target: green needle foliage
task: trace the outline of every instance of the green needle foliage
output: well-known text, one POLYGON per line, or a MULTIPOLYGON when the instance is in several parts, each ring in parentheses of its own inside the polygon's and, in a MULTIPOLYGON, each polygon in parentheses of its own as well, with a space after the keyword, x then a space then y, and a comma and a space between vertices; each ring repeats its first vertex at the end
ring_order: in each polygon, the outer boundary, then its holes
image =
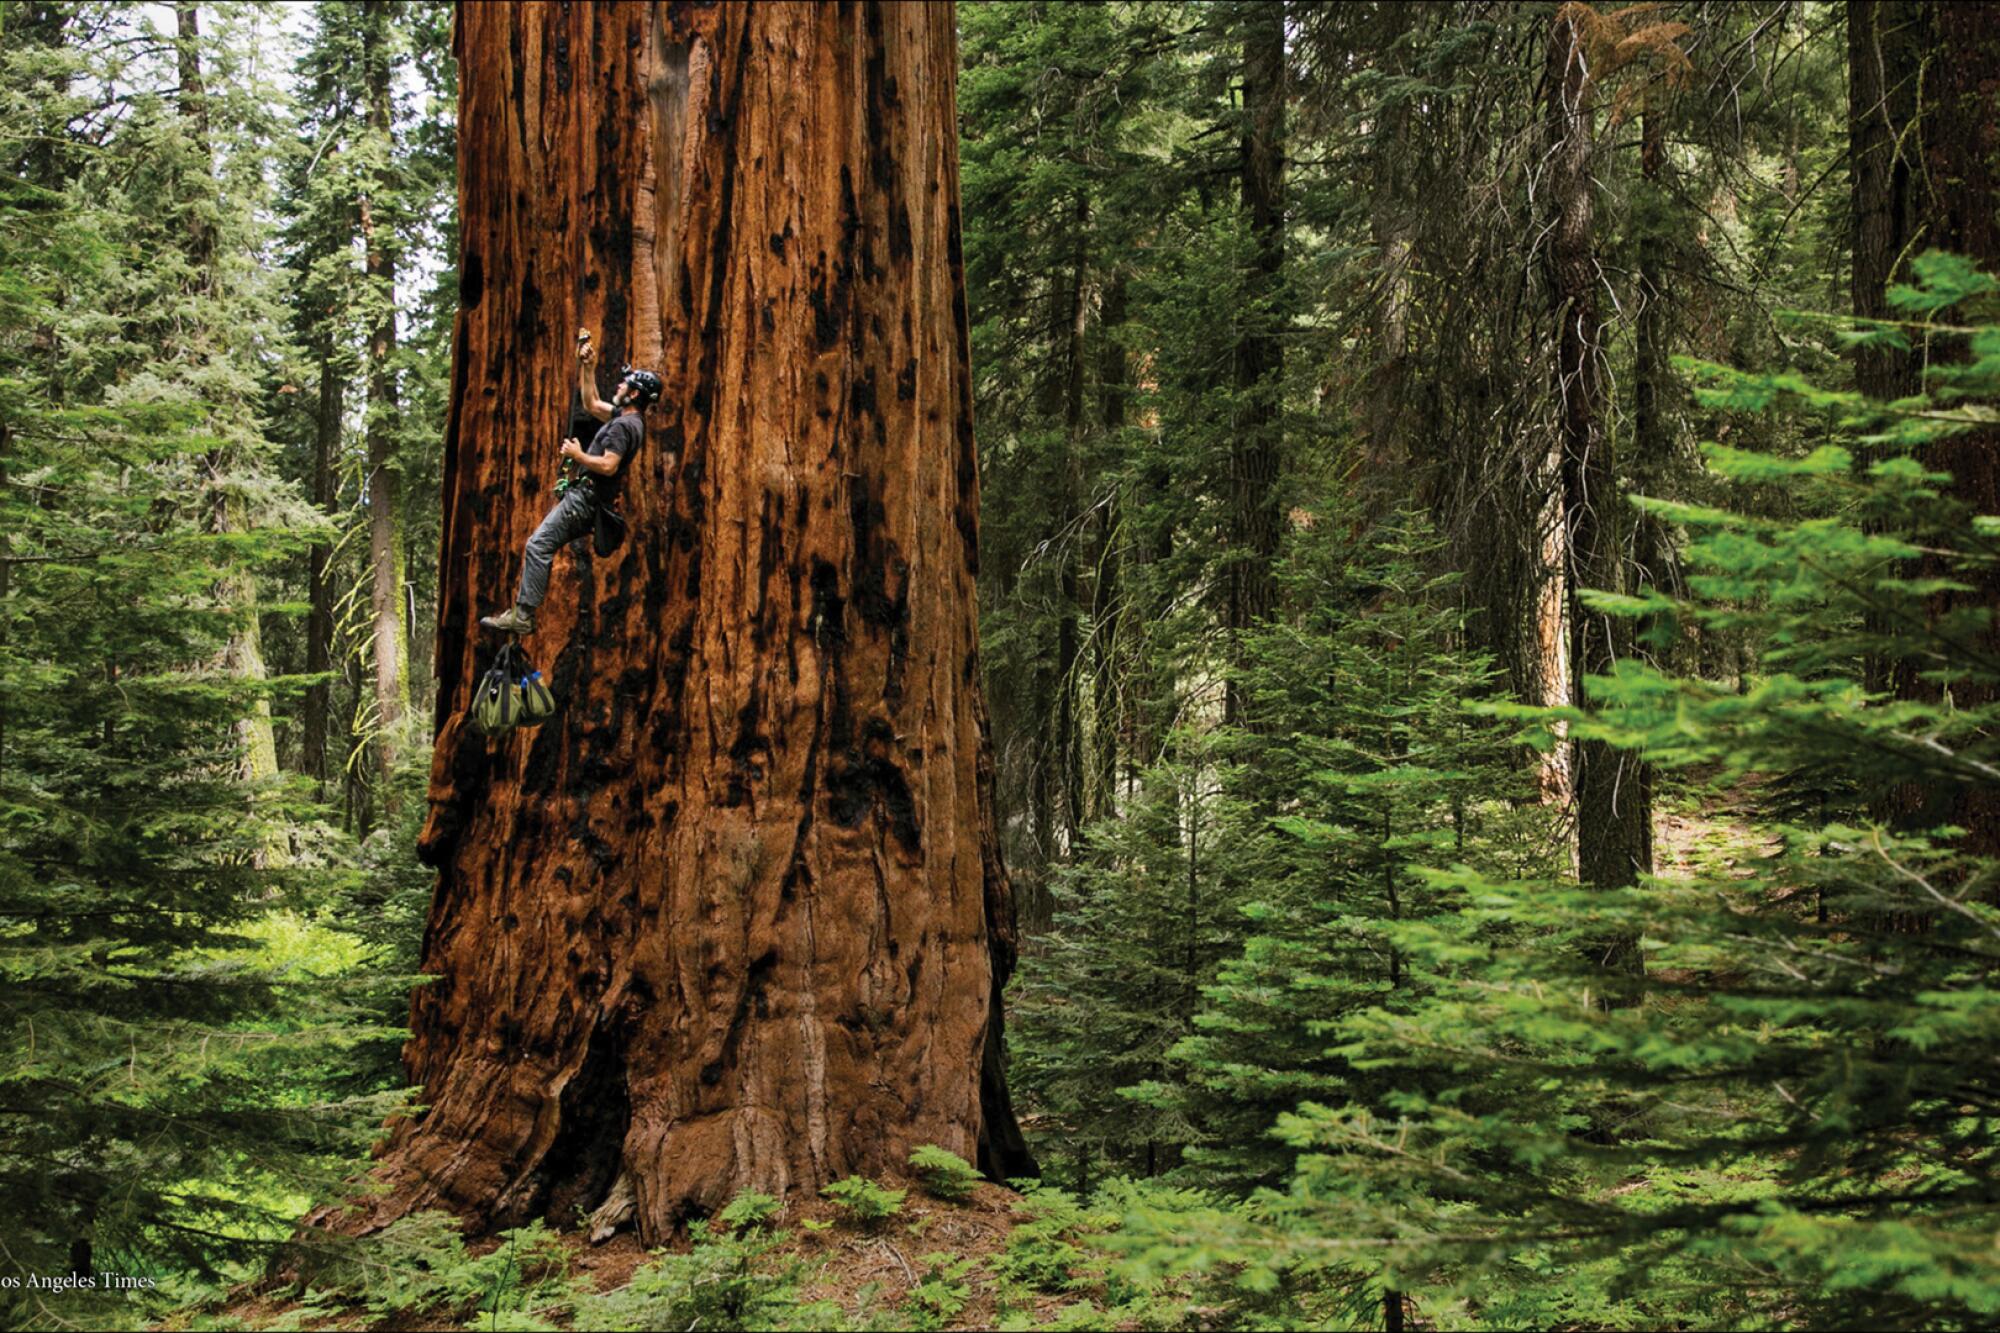
POLYGON ((1977 586, 2000 554, 1994 519, 1968 511, 1923 457, 1927 444, 1984 421, 1961 397, 2000 392, 2000 329, 1953 333, 1932 312, 1989 301, 1994 284, 1952 260, 1929 259, 1900 303, 1948 352, 1922 398, 1883 406, 1781 377, 1699 368, 1712 405, 1830 411, 1855 441, 1787 459, 1710 446, 1708 464, 1725 483, 1789 485, 1814 516, 1779 522, 1721 507, 1670 507, 1693 534, 1688 597, 1595 598, 1598 608, 1651 620, 1750 628, 1767 644, 1767 674, 1740 691, 1631 662, 1593 684, 1594 712, 1566 714, 1577 735, 1600 737, 1672 771, 1733 788, 1809 773, 1828 795, 1809 811, 1757 828, 1727 871, 1658 877, 1616 894, 1462 868, 1425 873, 1432 912, 1381 927, 1422 998, 1354 1011, 1337 1024, 1336 1056, 1389 1092, 1305 1103, 1278 1126, 1302 1156, 1289 1188, 1198 1228, 1177 1221, 1172 1263, 1263 1274, 1262 1283, 1348 1293, 1422 1289, 1426 1310, 1476 1325, 1986 1327, 2000 1314, 2000 1267, 1990 1240, 2000 1215, 1999 872, 1957 826, 1933 819, 1991 790, 2000 724, 1990 607, 1953 608, 1940 595, 1977 586), (1610 931, 1643 939, 1647 972, 1610 1002, 1586 945, 1610 931), (1869 677, 1911 682, 1897 693, 1868 687, 1869 677))
MULTIPOLYGON (((344 1174, 397 1094, 330 1101, 321 1081, 364 1064, 395 1033, 304 956, 282 963, 267 948, 276 912, 311 909, 328 890, 322 871, 291 863, 298 791, 260 765, 258 719, 275 683, 242 667, 254 578, 310 531, 260 472, 243 341, 265 325, 245 267, 224 263, 207 293, 177 241, 215 205, 210 190, 193 190, 185 117, 155 96, 130 99, 125 135, 103 152, 71 144, 49 162, 45 121, 81 107, 65 78, 90 73, 9 5, 10 41, 0 64, 0 154, 18 169, 0 175, 0 717, 0 1208, 8 1221, 0 1262, 0 1323, 10 1327, 105 1326, 163 1284, 254 1256, 283 1237, 302 1206, 344 1174), (217 513, 258 495, 265 522, 217 521, 217 513)), ((82 9, 39 13, 52 26, 102 17, 82 9)))
POLYGON ((1424 572, 1439 544, 1416 515, 1396 513, 1357 550, 1312 534, 1297 544, 1290 591, 1305 613, 1250 637, 1242 680, 1249 713, 1259 724, 1229 738, 1238 762, 1229 781, 1247 818, 1230 834, 1243 875, 1256 888, 1241 910, 1249 937, 1208 986, 1192 1032, 1170 1051, 1176 1078, 1138 1090, 1144 1100, 1175 1106, 1202 1133, 1179 1176, 1235 1189, 1279 1182, 1289 1174, 1294 1152, 1269 1134, 1277 1118, 1303 1100, 1358 1099, 1377 1105, 1400 1088, 1398 1079, 1360 1072, 1328 1047, 1340 1018, 1368 1008, 1407 1013, 1425 997, 1395 937, 1396 926, 1452 909, 1423 871, 1458 864, 1518 874, 1545 867, 1554 841, 1509 728, 1468 709, 1498 689, 1492 665, 1466 649, 1456 578, 1424 572))
POLYGON ((1200 1009, 1202 987, 1238 942, 1240 889, 1232 850, 1244 813, 1197 756, 1205 747, 1189 736, 1182 756, 1145 769, 1138 793, 1121 818, 1101 822, 1087 830, 1083 859, 1058 877, 1055 925, 1023 962, 1015 993, 1012 1078, 1057 1117, 1064 1133, 1043 1167, 1070 1172, 1079 1193, 1101 1172, 1152 1174, 1175 1165, 1181 1147, 1198 1136, 1177 1105, 1159 1098, 1136 1100, 1124 1090, 1148 1086, 1168 1075, 1172 1051, 1200 1009))
POLYGON ((1286 583, 1305 613, 1247 636, 1238 682, 1254 726, 1218 730, 1190 759, 1156 765, 1123 817, 1090 828, 1084 858, 1059 878, 1056 929, 1024 967, 1016 1076, 1067 1123, 1080 1184, 1100 1156, 1110 1168, 1244 1189, 1288 1176, 1294 1152, 1269 1135, 1275 1119, 1305 1099, 1383 1093, 1330 1052, 1332 1026, 1343 1014, 1383 1003, 1405 1010, 1422 996, 1388 929, 1442 910, 1422 870, 1464 863, 1512 874, 1545 867, 1554 842, 1511 727, 1467 710, 1498 687, 1490 664, 1466 647, 1455 578, 1424 572, 1437 543, 1417 516, 1399 512, 1355 544, 1336 504, 1294 540, 1286 583))

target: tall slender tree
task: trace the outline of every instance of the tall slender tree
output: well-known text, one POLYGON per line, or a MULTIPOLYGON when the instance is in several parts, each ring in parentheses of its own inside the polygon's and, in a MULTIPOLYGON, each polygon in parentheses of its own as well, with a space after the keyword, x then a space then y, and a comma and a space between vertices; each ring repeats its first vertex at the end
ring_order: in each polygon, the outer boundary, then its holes
MULTIPOLYGON (((1283 326, 1284 306, 1282 287, 1285 241, 1285 133, 1288 90, 1284 5, 1278 0, 1244 6, 1241 23, 1243 112, 1240 143, 1240 190, 1252 248, 1247 300, 1234 351, 1234 386, 1237 396, 1235 432, 1230 452, 1230 541, 1235 550, 1228 581, 1227 627, 1241 634, 1271 612, 1274 602, 1274 565, 1280 537, 1278 476, 1282 455, 1283 326)), ((1233 686, 1228 690, 1226 711, 1231 721, 1241 717, 1241 693, 1233 686)))
MULTIPOLYGON (((1630 26, 1653 16, 1600 15, 1582 3, 1561 5, 1551 21, 1547 75, 1549 164, 1546 182, 1552 214, 1548 254, 1550 295, 1556 324, 1553 346, 1570 605, 1568 611, 1573 702, 1589 707, 1589 677, 1607 675, 1635 650, 1631 621, 1588 607, 1585 592, 1627 593, 1632 530, 1617 468, 1606 381, 1607 324, 1600 312, 1596 185, 1599 94, 1614 89, 1613 77, 1649 52, 1659 58, 1665 77, 1676 77, 1686 61, 1674 42, 1688 30, 1681 23, 1661 22, 1630 26)), ((1572 747, 1577 864, 1583 882, 1605 888, 1629 885, 1653 869, 1650 782, 1638 757, 1585 737, 1572 747)), ((1628 79, 1610 109, 1614 119, 1644 94, 1645 84, 1628 79)), ((1607 961, 1620 968, 1636 967, 1640 960, 1634 941, 1616 945, 1607 961)), ((1657 358, 1656 327, 1641 328, 1644 355, 1657 358)), ((1656 366, 1642 392, 1658 390, 1656 366)))
MULTIPOLYGON (((1960 4, 1929 1, 1922 15, 1927 46, 1920 69, 1925 105, 1921 110, 1924 244, 1965 257, 1989 273, 2000 270, 2000 134, 2000 5, 1987 1, 1960 4)), ((2000 514, 2000 429, 1990 425, 1934 442, 1924 450, 1925 463, 1951 475, 1951 498, 1976 515, 2000 514)), ((1927 608, 1938 623, 1985 615, 1984 630, 1974 630, 1975 641, 1990 660, 2000 657, 2000 569, 1990 559, 1967 587, 1949 573, 1943 557, 1933 552, 1923 557, 1924 572, 1947 581, 1927 608)), ((1918 808, 1926 822, 1941 820, 1966 829, 1966 849, 1982 855, 2000 855, 2000 792, 1986 784, 1946 793, 1923 791, 1918 808)), ((1977 708, 1999 697, 1992 682, 1954 682, 1949 695, 1960 708, 1977 708)), ((1936 698, 1941 687, 1913 670, 1896 677, 1899 693, 1918 699, 1936 698)), ((1933 377, 1948 377, 1979 353, 1948 341, 1933 377)))
MULTIPOLYGON (((2000 78, 2000 6, 1878 1, 1852 5, 1849 16, 1849 134, 1853 313, 1872 322, 1891 319, 1890 287, 1908 279, 1911 258, 1931 248, 1947 249, 1990 268, 2000 264, 2000 230, 1993 222, 1993 204, 2000 191, 1991 130, 2000 78)), ((2000 853, 2000 801, 1986 791, 1904 783, 1884 797, 1883 812, 1917 828, 1951 823, 1967 829, 1967 847, 1988 855, 2000 853)), ((2000 466, 1993 461, 2000 434, 1986 428, 1927 443, 1923 461, 1952 477, 1951 496, 1978 513, 2000 512, 2000 466)), ((1919 390, 1929 352, 1914 336, 1866 339, 1854 354, 1857 387, 1874 398, 1899 399, 1919 390)), ((1943 586, 1927 608, 1935 619, 2000 608, 2000 576, 1989 572, 1969 586, 1943 586)), ((1915 661, 1882 660, 1874 682, 1909 700, 1939 698, 1940 687, 1915 661)), ((1975 680, 1954 683, 1951 696, 1969 708, 1991 699, 1990 689, 1975 680)), ((2000 626, 1972 632, 1989 650, 2000 651, 2000 626)), ((1917 559, 1917 567, 1942 578, 1942 557, 1932 552, 1917 559)), ((1964 359, 1964 349, 1946 344, 1948 360, 1964 359)))
POLYGON ((50 1273, 200 1271, 247 1258, 285 1222, 260 1202, 330 1186, 329 1156, 361 1151, 379 1114, 318 1104, 307 1078, 348 1064, 324 1034, 357 1020, 333 988, 261 968, 244 936, 274 908, 304 906, 305 875, 265 873, 288 829, 274 819, 245 729, 270 737, 263 685, 237 650, 254 619, 240 598, 297 540, 284 530, 300 512, 264 471, 252 389, 283 350, 263 281, 258 102, 234 93, 229 18, 211 35, 190 8, 163 35, 148 18, 107 6, 68 6, 31 41, 18 43, 13 6, 0 56, 0 161, 0 245, 0 674, 8 682, 0 757, 0 1046, 10 1089, 0 1112, 0 1210, 10 1219, 0 1269, 0 1323, 19 1328, 88 1326, 121 1317, 104 1290, 47 1290, 50 1273))
MULTIPOLYGON (((1889 314, 1886 296, 1889 283, 1907 278, 1908 262, 1925 237, 1918 131, 1918 104, 1922 62, 1926 51, 1926 7, 1918 0, 1857 0, 1848 6, 1852 304, 1855 315, 1879 319, 1889 314)), ((1856 349, 1856 380, 1863 392, 1885 400, 1903 397, 1917 389, 1915 352, 1907 348, 1876 344, 1856 349)))
MULTIPOLYGON (((221 212, 207 91, 202 66, 202 37, 196 4, 176 4, 177 108, 185 136, 184 177, 177 183, 186 260, 184 295, 198 307, 181 324, 192 334, 186 356, 194 363, 221 361, 235 337, 215 326, 231 317, 221 309, 221 282, 217 269, 217 224, 221 212)), ((260 441, 239 394, 235 403, 215 403, 216 416, 233 415, 216 433, 236 436, 235 442, 211 452, 208 462, 211 520, 218 532, 242 532, 252 523, 245 493, 258 489, 261 478, 260 441)), ((254 576, 247 568, 231 571, 223 600, 243 610, 224 652, 224 667, 232 674, 260 685, 266 678, 254 576)), ((270 701, 267 696, 253 693, 250 711, 238 725, 244 775, 258 781, 277 776, 278 768, 270 701)), ((229 392, 221 376, 202 375, 209 392, 229 392)))
POLYGON ((405 595, 405 553, 401 537, 400 471, 395 448, 400 420, 397 354, 397 292, 396 161, 391 83, 396 37, 389 0, 365 0, 362 16, 361 61, 366 111, 366 172, 358 202, 357 222, 365 255, 368 320, 366 363, 368 402, 365 430, 373 655, 378 773, 385 806, 393 800, 393 777, 399 732, 409 699, 405 595))

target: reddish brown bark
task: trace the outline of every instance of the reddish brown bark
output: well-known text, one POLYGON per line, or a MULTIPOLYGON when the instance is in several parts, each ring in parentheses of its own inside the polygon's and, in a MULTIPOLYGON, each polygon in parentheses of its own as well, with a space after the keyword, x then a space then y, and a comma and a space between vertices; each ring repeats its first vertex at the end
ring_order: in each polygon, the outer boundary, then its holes
POLYGON ((397 1126, 376 1173, 392 1191, 344 1227, 367 1230, 417 1208, 445 1206, 486 1227, 595 1207, 623 1172, 644 1243, 745 1189, 799 1192, 850 1173, 895 1173, 915 1146, 935 1142, 1003 1175, 1031 1169, 999 1075, 999 989, 1013 961, 1013 906, 995 835, 974 599, 978 502, 958 212, 954 13, 947 5, 488 3, 459 9, 462 291, 445 462, 436 749, 423 854, 441 870, 422 955, 438 981, 416 993, 406 1063, 429 1111, 397 1126), (468 697, 492 650, 475 619, 510 603, 523 541, 548 507, 578 325, 598 329, 605 362, 656 366, 668 387, 622 484, 630 537, 610 559, 564 556, 528 647, 563 703, 549 723, 487 742, 468 724, 468 697))

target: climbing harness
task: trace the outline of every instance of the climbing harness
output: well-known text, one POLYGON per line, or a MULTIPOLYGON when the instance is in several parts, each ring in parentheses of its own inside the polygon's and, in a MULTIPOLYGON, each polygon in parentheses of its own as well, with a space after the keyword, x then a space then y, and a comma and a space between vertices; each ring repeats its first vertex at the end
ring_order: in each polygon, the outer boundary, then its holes
POLYGON ((554 713, 556 705, 551 691, 520 649, 516 640, 511 639, 499 649, 492 665, 481 679, 475 693, 473 709, 474 719, 481 732, 490 737, 498 736, 518 726, 537 726, 554 713))

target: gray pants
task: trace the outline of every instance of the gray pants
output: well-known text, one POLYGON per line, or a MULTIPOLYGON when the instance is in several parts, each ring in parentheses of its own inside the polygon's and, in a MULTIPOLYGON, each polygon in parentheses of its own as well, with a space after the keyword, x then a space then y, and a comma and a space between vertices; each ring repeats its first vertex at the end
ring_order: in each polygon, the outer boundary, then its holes
POLYGON ((553 559, 559 549, 569 542, 592 533, 594 526, 594 508, 588 484, 579 482, 564 494, 555 508, 550 511, 527 542, 518 598, 519 604, 529 608, 539 607, 546 595, 553 559))

